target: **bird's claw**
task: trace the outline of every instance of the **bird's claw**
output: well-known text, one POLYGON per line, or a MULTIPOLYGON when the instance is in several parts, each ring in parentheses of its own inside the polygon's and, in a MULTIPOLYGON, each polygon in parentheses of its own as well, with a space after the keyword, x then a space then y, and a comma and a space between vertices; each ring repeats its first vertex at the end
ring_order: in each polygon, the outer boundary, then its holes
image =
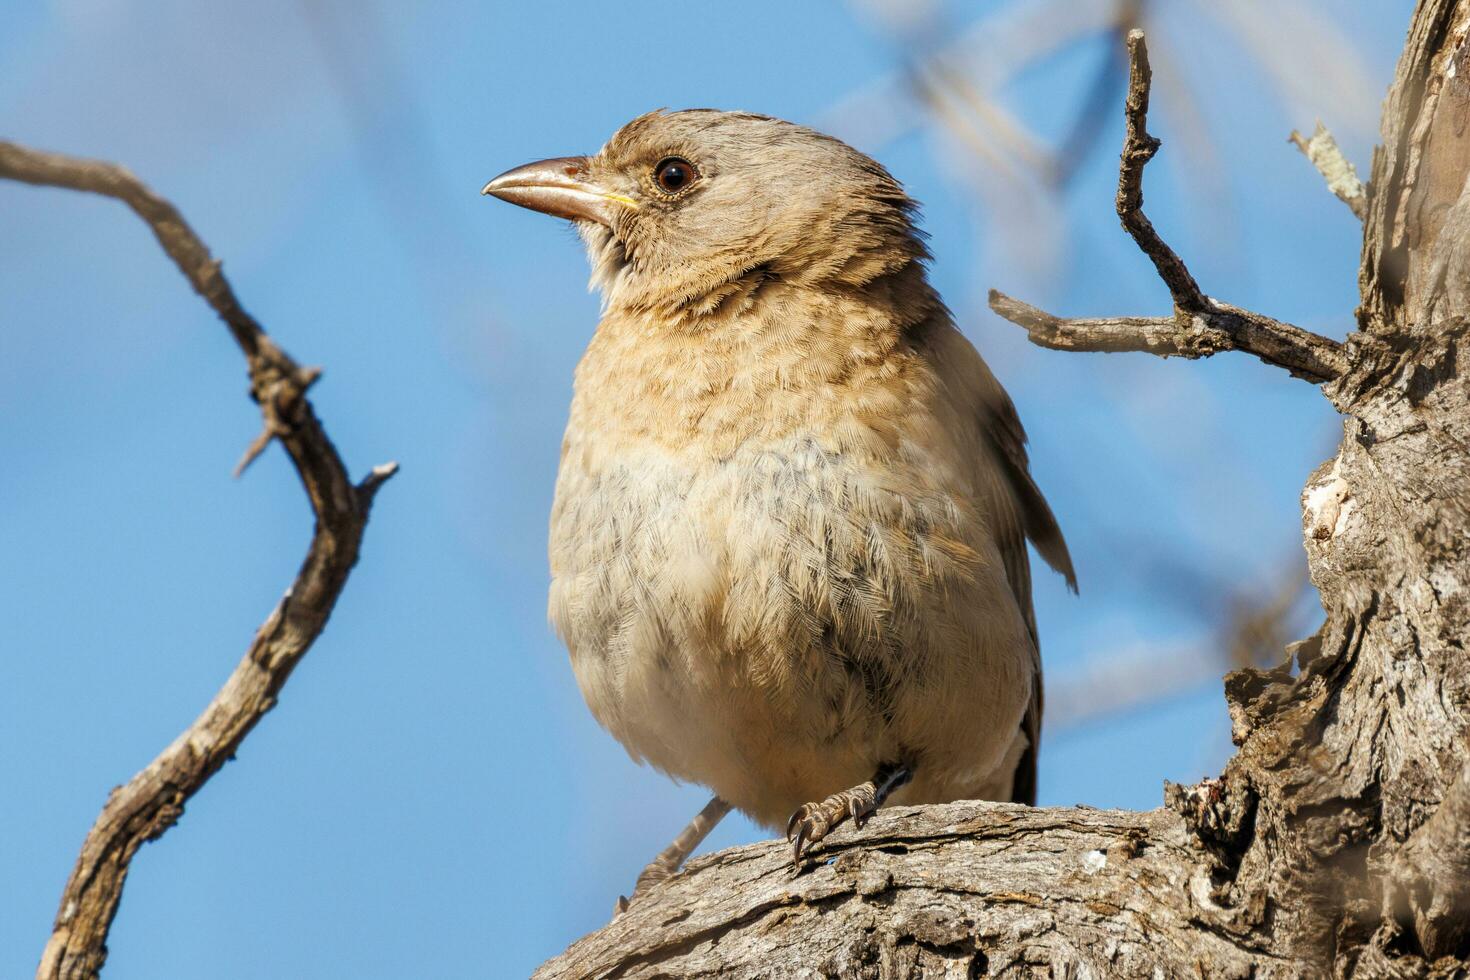
POLYGON ((788 823, 786 839, 793 842, 792 861, 799 865, 804 848, 823 839, 834 824, 826 812, 827 803, 818 804, 806 803, 795 811, 788 823))
POLYGON ((799 821, 803 820, 810 811, 812 804, 804 804, 795 810, 789 819, 785 834, 786 839, 790 841, 797 827, 799 821))
POLYGON ((860 830, 876 810, 876 803, 871 792, 863 792, 870 787, 864 786, 833 795, 821 803, 805 803, 794 812, 788 823, 786 839, 793 842, 792 862, 799 865, 804 850, 820 841, 844 821, 851 820, 860 830))

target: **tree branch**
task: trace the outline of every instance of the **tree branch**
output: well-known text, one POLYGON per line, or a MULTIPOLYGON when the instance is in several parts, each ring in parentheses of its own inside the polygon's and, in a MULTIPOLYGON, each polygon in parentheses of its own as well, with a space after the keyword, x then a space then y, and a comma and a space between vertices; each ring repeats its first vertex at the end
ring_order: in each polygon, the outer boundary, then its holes
POLYGON ((599 931, 585 937, 535 972, 536 980, 589 977, 656 978, 772 977, 1185 976, 1253 976, 1274 965, 1285 975, 1302 975, 1268 953, 1247 950, 1233 935, 1242 913, 1216 904, 1208 859, 1196 848, 1179 817, 1166 809, 1140 813, 1078 807, 1037 809, 1010 804, 967 801, 944 805, 885 808, 862 831, 846 831, 822 843, 812 860, 794 873, 784 841, 769 841, 697 858, 599 931))
POLYGON ((1112 352, 1133 351, 1191 358, 1206 357, 1225 350, 1242 350, 1316 384, 1341 376, 1347 365, 1340 343, 1257 313, 1216 301, 1203 294, 1184 262, 1162 239, 1143 210, 1143 170, 1162 145, 1146 128, 1151 78, 1144 32, 1134 29, 1128 33, 1129 81, 1125 107, 1126 126, 1115 205, 1122 225, 1153 264, 1172 295, 1173 317, 1060 318, 993 290, 988 294, 993 311, 1027 330, 1032 342, 1051 349, 1112 352))
POLYGON ((1367 196, 1365 187, 1359 178, 1353 165, 1346 158, 1332 135, 1319 120, 1310 139, 1302 137, 1297 130, 1292 131, 1288 139, 1304 154, 1323 177, 1329 190, 1349 207, 1361 221, 1365 218, 1367 211, 1367 196))
POLYGON ((96 977, 105 961, 107 939, 132 859, 141 844, 158 838, 179 819, 188 800, 236 753, 243 740, 275 703, 290 674, 323 629, 357 559, 375 492, 398 469, 393 462, 378 467, 356 486, 304 394, 321 371, 297 365, 241 306, 217 261, 172 204, 158 196, 120 165, 37 151, 0 140, 0 178, 96 193, 125 202, 147 223, 170 258, 226 324, 247 360, 253 396, 261 407, 264 435, 253 443, 241 468, 274 437, 282 443, 301 479, 316 518, 315 534, 296 578, 256 634, 243 659, 200 716, 126 785, 114 789, 88 834, 67 884, 36 976, 72 980, 96 977))
POLYGON ((1139 352, 1196 359, 1231 350, 1245 351, 1315 384, 1338 378, 1345 369, 1345 358, 1340 344, 1319 335, 1262 315, 1210 299, 1208 310, 1196 312, 1177 310, 1174 317, 1061 318, 993 289, 989 291, 989 307, 1000 316, 1026 329, 1032 343, 1049 349, 1085 352, 1139 352))

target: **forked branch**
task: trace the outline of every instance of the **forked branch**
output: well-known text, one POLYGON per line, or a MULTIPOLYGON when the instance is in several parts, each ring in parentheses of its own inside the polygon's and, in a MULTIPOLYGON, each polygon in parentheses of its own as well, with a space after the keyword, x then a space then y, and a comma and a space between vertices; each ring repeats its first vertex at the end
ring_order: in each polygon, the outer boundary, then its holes
POLYGON ((1125 106, 1126 127, 1115 206, 1123 226, 1152 263, 1172 295, 1173 316, 1162 317, 1061 318, 994 290, 988 296, 993 311, 1027 330, 1032 343, 1055 349, 1110 352, 1133 351, 1198 359, 1225 350, 1242 350, 1316 384, 1330 380, 1344 372, 1346 361, 1340 343, 1257 313, 1216 301, 1203 293, 1182 259, 1163 240, 1143 210, 1143 170, 1162 144, 1146 130, 1151 74, 1143 31, 1131 30, 1126 39, 1129 62, 1129 80, 1125 106))
POLYGON ((316 520, 315 533, 297 576, 256 634, 243 659, 200 716, 126 785, 114 789, 86 838, 66 888, 36 976, 75 980, 97 977, 106 956, 106 942, 132 858, 141 844, 158 838, 179 819, 188 800, 230 759, 259 720, 273 707, 290 674, 323 629, 356 561, 375 492, 398 468, 392 462, 378 467, 356 485, 304 395, 321 371, 297 365, 240 305, 218 262, 172 204, 157 195, 120 165, 36 151, 0 140, 0 178, 96 193, 125 202, 147 223, 170 258, 225 323, 247 360, 253 398, 260 404, 265 430, 248 451, 246 463, 274 437, 284 446, 307 492, 316 520))

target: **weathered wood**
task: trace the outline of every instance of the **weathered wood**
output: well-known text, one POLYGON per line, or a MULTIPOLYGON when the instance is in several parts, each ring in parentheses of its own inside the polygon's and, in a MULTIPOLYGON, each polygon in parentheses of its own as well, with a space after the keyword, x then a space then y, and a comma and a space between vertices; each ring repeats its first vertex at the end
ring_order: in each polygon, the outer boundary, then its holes
POLYGON ((1244 977, 1274 968, 1271 956, 1242 949, 1214 930, 1226 928, 1208 898, 1210 887, 1195 845, 1178 815, 1163 809, 1145 813, 1084 809, 1035 809, 1012 804, 968 802, 939 806, 882 810, 862 832, 834 834, 796 874, 783 843, 757 844, 702 857, 602 930, 583 939, 536 972, 538 980, 596 977, 969 977, 1048 968, 1056 976, 1146 976, 1161 965, 1169 976, 1195 976, 1197 963, 1229 968, 1213 975, 1244 977))

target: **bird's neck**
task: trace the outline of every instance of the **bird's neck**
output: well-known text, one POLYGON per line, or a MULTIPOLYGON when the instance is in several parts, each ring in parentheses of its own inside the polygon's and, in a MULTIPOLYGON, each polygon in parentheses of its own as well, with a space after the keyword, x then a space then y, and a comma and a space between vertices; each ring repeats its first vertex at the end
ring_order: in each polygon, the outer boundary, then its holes
POLYGON ((604 444, 655 443, 668 450, 726 457, 751 440, 771 444, 799 433, 864 440, 905 412, 904 401, 914 370, 911 334, 948 315, 915 262, 894 273, 880 276, 859 289, 795 285, 762 269, 728 281, 719 296, 712 292, 702 311, 682 308, 672 313, 610 305, 578 369, 570 432, 591 428, 613 437, 604 444))
MULTIPOLYGON (((770 295, 809 297, 844 296, 862 305, 866 299, 881 306, 896 289, 925 309, 937 301, 927 284, 924 265, 930 255, 921 238, 906 221, 869 228, 865 234, 851 234, 805 249, 779 250, 753 243, 704 256, 697 261, 652 260, 634 251, 605 226, 585 221, 577 226, 586 246, 591 267, 590 286, 602 294, 605 314, 658 322, 662 328, 706 332, 735 320, 760 317, 770 295)), ((888 311, 891 318, 901 322, 908 310, 899 308, 888 311)))

